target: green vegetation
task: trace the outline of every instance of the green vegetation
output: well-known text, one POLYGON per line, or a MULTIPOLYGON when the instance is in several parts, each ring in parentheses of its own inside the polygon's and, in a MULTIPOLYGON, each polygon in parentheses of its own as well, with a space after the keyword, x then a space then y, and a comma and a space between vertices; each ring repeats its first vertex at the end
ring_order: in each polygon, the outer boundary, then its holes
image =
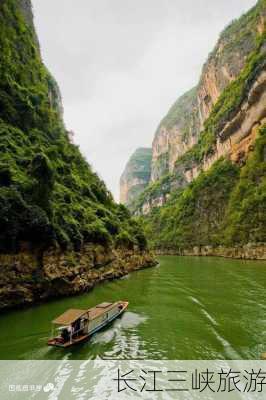
POLYGON ((219 231, 223 218, 229 194, 236 182, 238 175, 238 168, 234 166, 227 161, 221 160, 215 164, 213 168, 208 172, 200 175, 192 184, 181 192, 171 198, 173 200, 161 208, 155 209, 150 216, 146 218, 146 232, 152 239, 151 243, 153 247, 172 248, 180 248, 189 247, 195 245, 204 245, 216 243, 218 242, 219 231))
POLYGON ((153 248, 187 248, 202 245, 217 245, 222 244, 227 245, 242 244, 250 242, 266 242, 265 228, 266 224, 266 125, 261 129, 257 140, 245 166, 241 169, 236 165, 227 160, 222 159, 216 162, 208 172, 203 173, 186 188, 181 191, 172 194, 170 199, 163 207, 153 209, 149 216, 141 217, 141 222, 153 248))
POLYGON ((16 0, 3 0, 0 5, 0 47, 1 51, 0 68, 0 236, 0 251, 17 251, 21 242, 26 241, 40 247, 59 244, 63 247, 79 249, 85 241, 95 242, 107 245, 121 245, 121 238, 127 237, 128 241, 123 240, 123 244, 130 247, 137 246, 142 248, 146 246, 141 230, 136 221, 131 220, 128 212, 125 207, 116 205, 104 184, 92 170, 81 154, 77 146, 70 143, 60 114, 61 106, 57 85, 43 64, 32 26, 27 24, 16 0))

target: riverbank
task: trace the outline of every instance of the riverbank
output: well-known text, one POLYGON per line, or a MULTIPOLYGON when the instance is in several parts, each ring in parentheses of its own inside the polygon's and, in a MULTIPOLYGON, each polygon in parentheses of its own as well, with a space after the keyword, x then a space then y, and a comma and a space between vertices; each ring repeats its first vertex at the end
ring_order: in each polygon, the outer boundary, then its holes
POLYGON ((79 252, 71 251, 63 251, 59 249, 50 249, 41 253, 36 250, 25 249, 17 254, 0 254, 0 310, 14 308, 42 302, 52 298, 74 295, 89 291, 98 283, 103 281, 116 279, 126 275, 130 272, 140 269, 154 266, 157 262, 152 254, 147 252, 143 252, 121 248, 116 249, 112 248, 108 249, 100 245, 87 244, 79 252))
POLYGON ((254 260, 266 260, 266 243, 259 243, 257 244, 249 244, 241 246, 234 246, 230 247, 220 246, 216 247, 210 246, 195 246, 189 249, 158 249, 154 250, 156 255, 168 255, 191 256, 211 256, 229 258, 237 259, 254 260))

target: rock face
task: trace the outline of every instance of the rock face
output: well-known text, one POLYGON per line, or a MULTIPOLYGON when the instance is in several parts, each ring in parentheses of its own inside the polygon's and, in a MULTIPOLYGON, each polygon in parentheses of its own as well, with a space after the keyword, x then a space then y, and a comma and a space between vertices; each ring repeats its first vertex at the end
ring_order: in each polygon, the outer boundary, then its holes
MULTIPOLYGON (((201 76, 198 85, 179 98, 161 122, 155 134, 152 146, 152 159, 150 184, 140 198, 136 201, 135 214, 148 214, 153 207, 162 206, 167 200, 171 192, 184 187, 195 179, 201 172, 207 170, 220 158, 225 156, 236 162, 246 157, 249 147, 255 139, 255 126, 262 122, 265 117, 265 76, 264 67, 254 69, 255 80, 250 72, 250 86, 242 103, 238 105, 237 113, 227 112, 227 121, 217 128, 213 122, 213 114, 222 114, 224 105, 219 100, 227 89, 234 91, 233 83, 240 79, 240 75, 256 48, 258 40, 265 35, 266 13, 266 0, 259 0, 256 6, 238 20, 234 21, 222 32, 218 41, 203 67, 201 76), (199 147, 198 142, 202 148, 210 136, 216 136, 213 140, 213 147, 209 154, 205 154, 203 159, 189 162, 188 155, 199 147)), ((265 53, 266 44, 261 46, 261 53, 265 53)))
POLYGON ((151 168, 152 148, 138 148, 130 158, 120 179, 120 202, 128 206, 140 195, 147 186, 150 180, 151 168))
POLYGON ((36 251, 25 249, 17 254, 0 254, 0 309, 4 309, 28 305, 61 296, 68 296, 88 291, 96 284, 103 281, 119 278, 137 269, 141 266, 144 268, 149 267, 154 265, 154 258, 146 252, 142 252, 125 249, 108 249, 100 245, 86 244, 79 252, 71 251, 64 251, 52 248, 47 250, 41 254, 36 251))
POLYGON ((152 145, 152 162, 151 181, 153 182, 160 179, 160 178, 168 173, 173 171, 176 160, 197 142, 200 129, 200 122, 197 95, 197 88, 194 88, 183 95, 171 108, 166 116, 161 122, 156 132, 152 145))

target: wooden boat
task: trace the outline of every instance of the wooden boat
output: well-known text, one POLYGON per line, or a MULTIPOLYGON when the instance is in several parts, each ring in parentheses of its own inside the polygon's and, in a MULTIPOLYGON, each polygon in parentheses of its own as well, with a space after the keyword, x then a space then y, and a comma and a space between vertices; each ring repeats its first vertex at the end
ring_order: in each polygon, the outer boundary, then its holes
POLYGON ((48 345, 66 348, 73 345, 84 341, 90 338, 95 333, 107 325, 125 311, 129 303, 126 301, 117 301, 119 302, 111 303, 105 302, 87 310, 75 309, 70 309, 65 312, 52 321, 53 329, 57 329, 58 333, 56 336, 52 335, 52 338, 48 341, 48 345))

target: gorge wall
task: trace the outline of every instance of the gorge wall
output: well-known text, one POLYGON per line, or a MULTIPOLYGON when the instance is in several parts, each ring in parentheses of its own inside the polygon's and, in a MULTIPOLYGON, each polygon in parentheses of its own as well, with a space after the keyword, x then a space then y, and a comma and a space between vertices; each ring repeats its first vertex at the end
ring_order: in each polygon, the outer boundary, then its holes
MULTIPOLYGON (((257 207, 262 211, 265 203, 265 176, 261 172, 265 167, 265 154, 264 143, 266 116, 266 44, 265 37, 266 15, 266 0, 259 0, 253 8, 239 19, 232 22, 221 34, 217 44, 203 67, 198 85, 178 99, 161 122, 155 134, 152 146, 151 179, 144 191, 129 205, 135 215, 145 215, 146 232, 154 248, 161 251, 171 248, 178 253, 186 251, 193 253, 192 247, 203 246, 240 246, 250 243, 266 242, 265 233, 265 222, 259 213, 257 222, 254 222, 257 207), (239 215, 246 219, 240 210, 245 200, 235 191, 228 181, 234 182, 239 191, 242 186, 245 173, 248 177, 250 201, 255 209, 248 212, 250 225, 243 226, 239 215), (214 185, 219 192, 215 193, 208 186, 214 177, 218 180, 214 185), (242 237, 238 237, 236 224, 239 224, 242 237), (248 229, 254 229, 258 234, 247 234, 248 229), (239 197, 239 206, 234 201, 234 197, 239 197), (194 230, 198 235, 190 233, 189 229, 194 230), (251 178, 250 164, 254 170, 251 178), (228 229, 223 224, 227 219, 228 229), (258 181, 258 188, 253 187, 258 181), (257 206, 253 203, 257 198, 257 206), (197 220, 192 220, 193 215, 197 220)), ((265 257, 265 247, 262 243, 265 257)))
POLYGON ((34 28, 31 4, 30 0, 1 0, 0 5, 0 46, 1 50, 0 69, 0 279, 0 308, 16 307, 57 296, 73 294, 88 290, 99 281, 119 277, 133 270, 155 264, 154 258, 149 253, 146 247, 147 242, 140 224, 132 219, 128 211, 124 206, 116 204, 104 183, 93 170, 81 154, 78 147, 69 140, 69 134, 64 127, 62 101, 58 86, 42 61, 38 39, 34 28))

